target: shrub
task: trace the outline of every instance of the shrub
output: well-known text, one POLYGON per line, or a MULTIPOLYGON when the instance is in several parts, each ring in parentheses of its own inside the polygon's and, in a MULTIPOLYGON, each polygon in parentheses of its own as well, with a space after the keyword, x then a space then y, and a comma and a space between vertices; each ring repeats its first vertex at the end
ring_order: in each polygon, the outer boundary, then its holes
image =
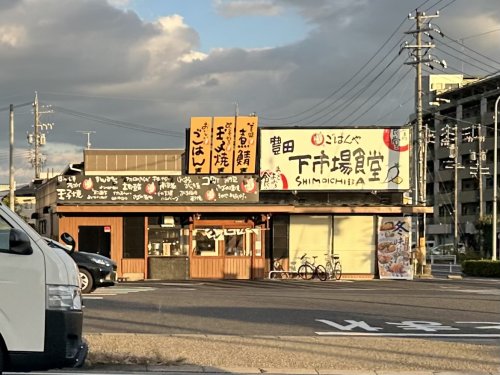
POLYGON ((465 260, 462 264, 462 272, 466 275, 470 276, 491 277, 500 277, 500 261, 484 260, 465 260))

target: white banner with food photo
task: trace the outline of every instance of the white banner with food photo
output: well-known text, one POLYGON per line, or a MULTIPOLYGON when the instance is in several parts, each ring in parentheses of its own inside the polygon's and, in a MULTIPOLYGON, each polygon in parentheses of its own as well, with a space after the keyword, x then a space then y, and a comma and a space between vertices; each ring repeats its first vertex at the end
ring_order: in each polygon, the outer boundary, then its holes
POLYGON ((411 251, 410 247, 411 239, 411 217, 379 217, 378 226, 377 255, 379 274, 380 279, 405 279, 409 280, 413 279, 413 274, 410 260, 411 258, 411 251))

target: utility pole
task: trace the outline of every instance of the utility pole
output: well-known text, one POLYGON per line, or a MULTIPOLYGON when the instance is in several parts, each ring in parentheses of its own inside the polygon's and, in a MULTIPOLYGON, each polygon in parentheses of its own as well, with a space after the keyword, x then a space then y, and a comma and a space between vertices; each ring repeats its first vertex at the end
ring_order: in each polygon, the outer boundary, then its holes
POLYGON ((46 134, 42 130, 52 129, 53 125, 52 123, 44 124, 46 123, 40 123, 40 115, 53 112, 52 110, 44 111, 40 111, 38 96, 37 92, 35 92, 35 98, 33 103, 34 111, 34 132, 28 135, 28 144, 34 144, 34 155, 31 162, 35 170, 35 179, 39 179, 43 162, 42 157, 43 156, 40 151, 41 146, 46 143, 46 134))
POLYGON ((493 174, 493 198, 492 202, 493 206, 492 219, 492 260, 497 260, 497 212, 498 190, 497 172, 498 168, 498 108, 500 100, 500 96, 495 100, 494 111, 494 137, 493 174))
POLYGON ((39 147, 40 149, 40 137, 39 114, 39 108, 38 95, 35 91, 34 110, 34 161, 35 175, 35 179, 39 179, 40 177, 41 166, 40 160, 41 162, 39 147))
POLYGON ((459 162, 459 153, 458 130, 458 126, 455 124, 451 131, 449 125, 446 125, 445 129, 446 133, 445 137, 449 146, 450 154, 450 158, 453 158, 453 166, 448 165, 444 168, 450 169, 448 168, 454 168, 454 239, 453 241, 454 245, 454 249, 457 250, 459 241, 459 220, 458 199, 459 191, 458 187, 459 181, 458 174, 458 170, 464 168, 459 162), (452 130, 453 134, 453 142, 451 142, 449 137, 452 130))
POLYGON ((14 169, 13 163, 14 151, 14 105, 10 103, 9 126, 10 131, 9 152, 9 207, 13 212, 15 209, 15 192, 14 169))
MULTIPOLYGON (((417 145, 414 156, 418 161, 416 165, 418 169, 416 171, 415 200, 416 204, 426 206, 426 154, 425 150, 427 146, 423 126, 423 106, 422 102, 423 98, 422 79, 422 63, 429 64, 434 61, 443 64, 441 62, 434 60, 429 56, 424 59, 424 49, 426 54, 430 49, 436 47, 432 43, 422 44, 422 33, 428 33, 431 31, 439 31, 430 27, 430 25, 423 27, 423 23, 429 19, 438 17, 438 14, 432 15, 427 15, 423 12, 417 10, 415 16, 409 15, 409 19, 414 19, 416 25, 415 30, 411 30, 405 33, 414 35, 416 44, 410 45, 407 41, 403 47, 412 50, 413 61, 404 64, 416 66, 416 89, 415 96, 416 118, 416 128, 413 132, 417 145)), ((425 273, 426 259, 425 228, 426 215, 423 212, 421 221, 417 219, 417 229, 418 237, 417 246, 421 257, 422 273, 425 273)))
MULTIPOLYGON (((483 163, 486 159, 486 152, 482 149, 482 144, 485 140, 485 138, 482 134, 482 127, 480 123, 471 127, 471 134, 467 136, 463 139, 467 142, 473 142, 477 140, 478 144, 477 153, 473 151, 471 153, 471 161, 475 161, 475 165, 471 165, 469 174, 478 179, 479 201, 479 220, 483 219, 484 213, 483 175, 489 174, 489 167, 483 167, 483 163), (477 135, 473 132, 477 128, 477 135)), ((484 255, 484 241, 482 228, 480 231, 479 241, 480 255, 484 255)))
POLYGON ((91 148, 90 135, 90 134, 94 134, 97 132, 93 131, 84 131, 78 130, 77 132, 82 134, 86 134, 87 136, 87 143, 86 148, 89 149, 91 148))

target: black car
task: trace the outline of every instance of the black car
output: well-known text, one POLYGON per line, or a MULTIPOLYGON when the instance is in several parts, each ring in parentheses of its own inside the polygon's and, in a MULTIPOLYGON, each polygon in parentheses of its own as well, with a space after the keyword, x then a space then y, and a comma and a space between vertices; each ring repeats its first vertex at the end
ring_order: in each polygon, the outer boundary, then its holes
MULTIPOLYGON (((114 286, 116 279, 116 274, 117 266, 114 261, 102 255, 80 251, 75 251, 74 247, 74 240, 69 242, 70 248, 56 241, 46 237, 44 237, 45 240, 50 247, 62 249, 71 256, 79 268, 82 293, 90 293, 99 287, 114 286)), ((60 237, 64 240, 69 237, 64 235, 60 237)))

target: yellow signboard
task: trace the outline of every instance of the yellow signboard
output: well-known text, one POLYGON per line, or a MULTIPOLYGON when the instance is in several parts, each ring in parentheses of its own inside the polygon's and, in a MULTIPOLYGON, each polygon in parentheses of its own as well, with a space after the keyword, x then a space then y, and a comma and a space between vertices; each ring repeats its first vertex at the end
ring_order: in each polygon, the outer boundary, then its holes
POLYGON ((255 173, 256 167, 256 153, 257 139, 258 117, 250 117, 240 116, 236 118, 236 123, 234 165, 234 174, 243 173, 255 173))
POLYGON ((228 174, 233 173, 234 142, 235 128, 235 117, 215 117, 213 122, 212 139, 212 153, 211 174, 228 174))
POLYGON ((189 153, 188 162, 188 174, 209 174, 211 165, 211 147, 212 125, 212 117, 191 117, 189 153))
POLYGON ((410 189, 410 130, 406 128, 343 128, 295 129, 260 129, 260 161, 261 191, 272 190, 346 190, 402 191, 410 189))

